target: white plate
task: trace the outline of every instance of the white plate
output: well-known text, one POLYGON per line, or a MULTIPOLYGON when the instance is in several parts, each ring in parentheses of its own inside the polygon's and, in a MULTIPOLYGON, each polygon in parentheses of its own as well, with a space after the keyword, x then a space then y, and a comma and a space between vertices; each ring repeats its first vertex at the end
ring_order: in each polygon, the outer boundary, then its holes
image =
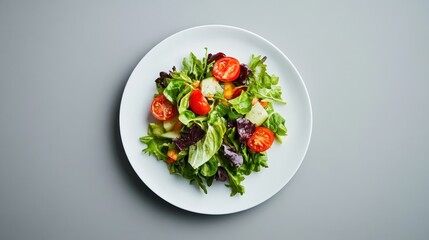
POLYGON ((168 202, 180 208, 197 213, 208 214, 225 214, 237 212, 251 208, 267 200, 284 187, 296 172, 301 164, 308 148, 312 129, 312 116, 310 100, 304 83, 297 70, 285 55, 275 46, 263 38, 251 32, 236 27, 217 25, 208 25, 191 28, 177 33, 165 39, 148 52, 141 60, 132 73, 125 87, 120 106, 120 131, 124 149, 131 164, 137 174, 148 187, 159 196, 168 202), (250 174, 242 183, 245 187, 245 194, 230 197, 230 189, 225 187, 223 183, 215 181, 206 194, 180 176, 170 175, 165 163, 143 153, 142 149, 147 146, 139 142, 140 137, 146 135, 149 121, 153 121, 149 109, 152 100, 156 89, 154 81, 159 75, 159 71, 169 71, 174 65, 180 70, 183 57, 188 56, 191 51, 199 57, 203 57, 205 46, 212 54, 220 51, 230 56, 235 56, 240 62, 248 63, 252 54, 267 56, 267 73, 279 75, 283 93, 283 99, 287 100, 287 105, 275 105, 275 109, 286 119, 286 125, 288 129, 288 135, 282 144, 274 143, 273 147, 268 150, 268 162, 269 168, 263 168, 260 172, 250 174))

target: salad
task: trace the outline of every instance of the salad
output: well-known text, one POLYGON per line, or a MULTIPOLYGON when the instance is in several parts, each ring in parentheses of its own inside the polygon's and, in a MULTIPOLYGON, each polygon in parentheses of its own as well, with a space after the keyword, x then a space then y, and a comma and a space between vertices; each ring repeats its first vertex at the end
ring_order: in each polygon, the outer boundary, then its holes
POLYGON ((282 143, 282 137, 287 135, 287 130, 284 118, 274 110, 274 103, 286 103, 282 98, 282 93, 278 76, 267 74, 266 57, 252 55, 248 64, 241 63, 234 57, 228 56, 221 52, 210 55, 206 48, 203 59, 198 58, 192 52, 183 59, 181 71, 173 67, 169 72, 161 71, 155 82, 157 91, 150 107, 150 112, 157 121, 149 124, 147 136, 140 137, 140 141, 148 146, 142 151, 150 155, 155 155, 157 159, 165 162, 170 173, 179 175, 200 187, 205 193, 215 180, 225 182, 225 186, 231 188, 231 195, 244 194, 245 188, 242 183, 246 175, 260 171, 262 167, 267 169, 267 152, 275 140, 282 143))

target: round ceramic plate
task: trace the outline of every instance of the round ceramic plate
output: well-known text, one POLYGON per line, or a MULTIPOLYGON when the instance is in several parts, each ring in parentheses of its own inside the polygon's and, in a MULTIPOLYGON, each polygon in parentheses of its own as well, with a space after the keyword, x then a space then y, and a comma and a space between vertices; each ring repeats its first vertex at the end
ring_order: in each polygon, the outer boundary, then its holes
POLYGON ((310 140, 312 128, 312 114, 310 100, 304 83, 297 70, 286 56, 275 46, 263 38, 251 32, 236 27, 217 25, 209 25, 191 28, 177 33, 167 38, 158 44, 143 57, 130 76, 123 93, 120 109, 120 131, 123 144, 126 154, 134 170, 145 184, 159 196, 168 202, 180 208, 197 213, 208 214, 225 214, 237 212, 251 208, 267 200, 284 187, 293 176, 300 166, 306 153, 310 140), (288 135, 281 144, 276 142, 268 151, 268 168, 262 168, 261 172, 251 173, 242 183, 245 187, 245 194, 231 197, 229 188, 225 187, 224 183, 215 181, 206 194, 197 187, 190 185, 189 181, 179 176, 170 174, 165 163, 141 151, 147 146, 139 141, 140 137, 147 135, 148 123, 154 121, 149 111, 151 102, 156 91, 154 80, 159 76, 159 72, 170 70, 174 65, 180 70, 183 58, 188 56, 191 51, 198 57, 202 58, 205 52, 204 47, 211 53, 223 52, 229 56, 233 56, 243 63, 248 63, 252 54, 266 56, 267 73, 278 75, 283 92, 282 98, 288 102, 284 105, 275 103, 275 110, 285 118, 288 131, 288 135))

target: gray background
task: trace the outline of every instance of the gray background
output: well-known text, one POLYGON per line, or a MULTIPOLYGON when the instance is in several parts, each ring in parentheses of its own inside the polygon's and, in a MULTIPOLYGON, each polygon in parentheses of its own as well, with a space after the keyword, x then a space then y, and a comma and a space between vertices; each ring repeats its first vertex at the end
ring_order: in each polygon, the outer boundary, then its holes
POLYGON ((0 0, 0 239, 302 239, 429 239, 429 176, 428 172, 429 102, 429 1, 223 1, 139 1, 135 0, 83 1, 14 1, 0 0), (314 124, 312 139, 306 158, 298 172, 285 188, 267 202, 241 213, 221 216, 207 216, 186 212, 168 204, 151 192, 140 180, 130 166, 122 148, 118 128, 118 114, 121 94, 128 78, 138 61, 157 43, 177 31, 202 24, 226 24, 248 29, 266 38, 280 48, 298 68, 306 83, 313 104, 314 124))

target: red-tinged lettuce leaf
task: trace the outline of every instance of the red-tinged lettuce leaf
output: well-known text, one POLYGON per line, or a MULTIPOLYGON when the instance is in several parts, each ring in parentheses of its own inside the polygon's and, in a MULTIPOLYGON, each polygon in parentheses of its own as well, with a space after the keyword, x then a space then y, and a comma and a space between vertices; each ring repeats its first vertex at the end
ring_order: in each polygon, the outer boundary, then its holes
POLYGON ((227 180, 228 180, 228 174, 224 167, 218 167, 217 174, 216 172, 215 178, 217 181, 221 181, 223 182, 227 180))
POLYGON ((181 135, 179 138, 173 139, 173 141, 177 148, 182 151, 184 149, 194 144, 204 137, 206 133, 198 124, 194 124, 186 131, 181 133, 181 135))
POLYGON ((240 143, 246 143, 249 138, 251 137, 255 130, 256 126, 256 125, 249 120, 245 118, 240 118, 236 119, 236 125, 240 143))
POLYGON ((221 151, 224 157, 225 158, 229 160, 235 168, 236 168, 240 167, 243 163, 243 156, 237 152, 234 148, 234 147, 224 144, 222 144, 222 151, 221 151))

